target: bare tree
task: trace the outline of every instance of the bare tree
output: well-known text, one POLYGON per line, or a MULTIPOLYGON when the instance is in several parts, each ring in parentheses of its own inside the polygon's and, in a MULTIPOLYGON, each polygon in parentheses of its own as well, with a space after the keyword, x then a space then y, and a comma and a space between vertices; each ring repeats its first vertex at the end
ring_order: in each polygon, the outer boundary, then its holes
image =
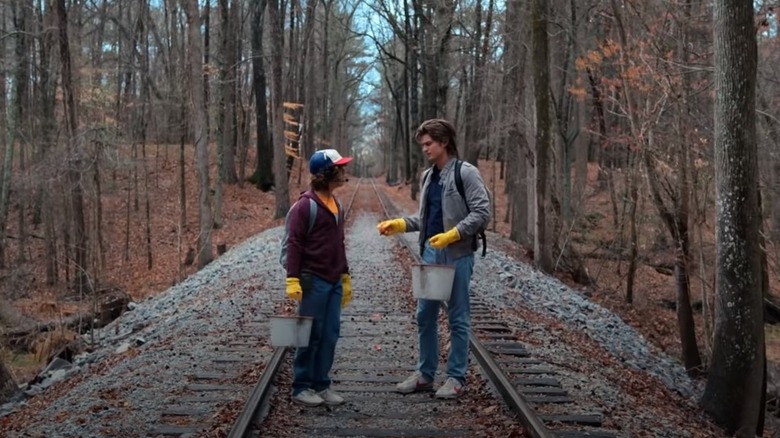
POLYGON ((149 28, 153 25, 149 11, 149 0, 139 0, 139 16, 138 20, 140 28, 141 38, 143 42, 141 57, 141 96, 140 114, 138 114, 138 124, 141 143, 143 175, 144 180, 145 232, 147 263, 147 269, 151 270, 153 266, 151 217, 151 203, 149 191, 149 176, 146 146, 148 134, 149 116, 151 109, 151 92, 149 34, 149 28))
POLYGON ((510 238, 519 243, 531 246, 528 234, 528 215, 526 209, 528 204, 527 177, 529 147, 523 121, 525 93, 525 80, 524 76, 527 56, 526 46, 521 41, 527 41, 528 27, 522 18, 521 0, 508 0, 506 8, 506 20, 504 27, 506 107, 504 114, 508 127, 503 146, 507 156, 507 177, 506 191, 510 205, 510 238))
MULTIPOLYGON (((4 135, 3 165, 0 169, 0 268, 5 267, 5 237, 9 206, 9 196, 11 187, 12 167, 17 131, 18 116, 19 80, 18 72, 22 64, 21 59, 14 59, 16 73, 11 80, 10 102, 7 106, 10 110, 4 125, 6 132, 0 135, 4 135)), ((3 83, 0 88, 2 104, 0 104, 0 118, 6 115, 6 78, 4 72, 0 78, 3 83)), ((24 34, 23 29, 16 29, 15 34, 18 45, 24 34)), ((4 41, 0 46, 0 50, 5 52, 4 41)), ((3 22, 3 31, 5 28, 5 17, 0 17, 3 22)), ((3 60, 5 53, 0 54, 0 60, 3 60)))
POLYGON ((542 270, 549 273, 553 271, 552 246, 547 214, 549 209, 548 177, 550 164, 549 155, 551 140, 549 73, 548 37, 547 32, 547 16, 548 6, 546 0, 533 0, 531 18, 532 22, 534 91, 536 106, 535 165, 536 176, 535 180, 536 188, 536 223, 535 228, 534 259, 537 266, 542 270))
POLYGON ((68 21, 65 0, 56 0, 56 9, 58 20, 60 56, 62 67, 62 86, 64 97, 66 125, 66 140, 68 144, 68 164, 67 175, 69 186, 70 204, 73 223, 73 251, 76 271, 75 278, 78 290, 87 290, 87 235, 85 227, 83 194, 81 168, 80 150, 78 132, 78 123, 74 82, 74 73, 72 69, 68 35, 68 21))
POLYGON ((209 175, 207 115, 204 103, 204 89, 199 81, 203 73, 203 61, 202 57, 200 24, 197 0, 182 0, 187 18, 190 73, 190 89, 191 113, 193 117, 192 126, 196 150, 199 187, 199 226, 197 258, 199 268, 203 267, 213 260, 211 235, 213 223, 210 198, 209 175))
POLYGON ((222 224, 222 215, 223 183, 234 184, 239 180, 236 171, 235 158, 237 139, 236 108, 238 100, 236 90, 238 77, 237 71, 238 9, 237 1, 219 0, 219 5, 221 38, 220 105, 221 119, 218 124, 217 163, 218 171, 216 177, 214 204, 214 228, 220 228, 222 224))
POLYGON ((303 125, 300 153, 305 157, 310 156, 314 151, 314 136, 317 130, 313 129, 316 115, 315 94, 315 81, 303 79, 315 74, 316 69, 313 61, 316 55, 315 49, 316 43, 314 36, 318 0, 307 0, 306 3, 305 21, 303 25, 302 38, 301 44, 302 48, 301 59, 299 65, 299 79, 302 87, 300 103, 304 104, 302 121, 303 125))
POLYGON ((490 41, 492 36, 492 25, 494 9, 494 0, 489 0, 486 21, 483 27, 482 20, 482 1, 477 2, 475 13, 475 29, 470 46, 470 50, 473 54, 471 70, 473 72, 472 82, 467 91, 466 101, 465 126, 463 149, 463 159, 477 166, 481 150, 485 145, 488 130, 485 121, 485 116, 489 104, 486 85, 488 70, 490 41))
POLYGON ((756 100, 757 48, 753 4, 751 0, 716 0, 714 8, 715 62, 715 171, 717 190, 717 227, 716 320, 711 366, 702 400, 705 411, 730 434, 740 437, 752 437, 763 433, 762 401, 766 376, 764 327, 759 227, 761 215, 758 196, 758 166, 756 132, 756 100))
POLYGON ((255 100, 256 148, 256 168, 251 180, 257 187, 264 191, 268 191, 274 183, 273 168, 273 162, 274 152, 268 125, 267 102, 266 95, 267 87, 263 56, 263 38, 264 20, 267 0, 251 0, 252 21, 251 26, 251 34, 253 81, 253 88, 255 100))
POLYGON ((236 109, 238 98, 236 90, 238 81, 238 51, 239 31, 241 27, 239 20, 241 5, 238 0, 231 0, 228 5, 228 0, 219 0, 219 5, 221 20, 223 66, 221 79, 222 97, 224 109, 221 127, 224 159, 220 169, 223 182, 234 185, 238 180, 236 170, 235 157, 237 138, 236 109))
POLYGON ((280 9, 281 0, 268 0, 269 21, 271 27, 272 51, 271 70, 272 86, 271 90, 272 106, 274 156, 275 190, 276 207, 274 217, 278 219, 285 216, 290 205, 287 165, 287 157, 285 151, 285 141, 284 130, 282 84, 284 38, 283 27, 283 13, 280 9))

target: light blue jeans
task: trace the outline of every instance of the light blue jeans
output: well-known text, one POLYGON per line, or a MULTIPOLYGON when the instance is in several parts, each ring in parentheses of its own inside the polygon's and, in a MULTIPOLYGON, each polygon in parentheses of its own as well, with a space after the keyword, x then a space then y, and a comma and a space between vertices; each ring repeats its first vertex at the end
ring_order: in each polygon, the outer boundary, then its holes
POLYGON ((301 276, 303 295, 299 308, 299 315, 313 317, 313 323, 308 348, 297 348, 293 364, 293 381, 292 390, 294 396, 306 389, 312 389, 318 392, 328 388, 331 383, 329 375, 334 359, 335 349, 340 333, 340 321, 342 290, 342 285, 340 280, 332 284, 314 275, 305 274, 301 276))
MULTIPOLYGON (((474 264, 474 255, 470 254, 453 260, 448 258, 446 249, 436 250, 426 243, 423 254, 423 262, 427 264, 437 264, 454 265, 456 270, 450 299, 447 303, 448 320, 451 336, 451 344, 447 362, 447 376, 457 379, 461 384, 465 384, 465 377, 468 366, 470 328, 470 315, 469 286, 474 264)), ((427 380, 433 381, 439 361, 438 325, 437 321, 441 302, 433 300, 418 299, 416 315, 418 327, 419 347, 419 360, 417 368, 427 380)))

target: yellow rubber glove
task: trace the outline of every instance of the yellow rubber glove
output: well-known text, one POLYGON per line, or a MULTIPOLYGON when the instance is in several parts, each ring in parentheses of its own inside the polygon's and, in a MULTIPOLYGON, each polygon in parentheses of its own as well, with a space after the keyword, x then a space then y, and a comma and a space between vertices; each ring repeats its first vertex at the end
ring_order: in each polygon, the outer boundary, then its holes
POLYGON ((460 235, 456 227, 453 227, 452 229, 446 232, 437 234, 433 236, 429 239, 429 242, 433 248, 438 249, 442 249, 454 242, 460 240, 460 235))
POLYGON ((406 221, 402 218, 393 219, 380 222, 377 226, 378 231, 382 235, 389 236, 398 233, 402 233, 406 231, 406 221))
POLYGON ((342 274, 341 278, 343 293, 342 291, 341 308, 343 309, 350 303, 352 299, 351 278, 350 274, 342 274))
POLYGON ((286 278, 286 296, 291 299, 295 301, 301 301, 303 292, 301 287, 299 278, 291 277, 286 278))

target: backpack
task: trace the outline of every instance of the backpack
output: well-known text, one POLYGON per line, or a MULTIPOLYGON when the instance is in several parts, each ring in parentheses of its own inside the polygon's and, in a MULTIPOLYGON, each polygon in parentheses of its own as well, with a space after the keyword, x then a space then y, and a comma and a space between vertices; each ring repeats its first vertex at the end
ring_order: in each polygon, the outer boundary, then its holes
MULTIPOLYGON (((288 229, 288 224, 290 212, 292 209, 290 207, 285 218, 285 231, 281 243, 280 262, 282 267, 286 269, 287 253, 288 229)), ((308 221, 307 234, 311 232, 315 224, 318 207, 317 202, 311 198, 307 198, 309 202, 309 216, 308 221)), ((338 206, 338 210, 341 211, 342 207, 340 202, 336 200, 338 206)))
MULTIPOLYGON (((286 269, 287 253, 288 232, 289 232, 288 226, 289 216, 292 209, 290 207, 285 218, 285 231, 281 243, 280 262, 282 267, 286 269)), ((309 202, 309 215, 307 233, 310 233, 314 226, 318 207, 316 201, 310 198, 307 198, 309 202)))
MULTIPOLYGON (((455 167, 455 179, 456 187, 460 195, 463 200, 467 210, 470 214, 470 209, 466 200, 465 191, 461 174, 461 168, 463 164, 463 160, 456 160, 455 167)), ((473 236, 472 249, 476 251, 478 247, 478 236, 482 241, 482 257, 485 257, 486 253, 486 241, 485 226, 479 228, 477 234, 473 236)), ((425 185, 429 173, 428 172, 422 182, 421 187, 425 185)))

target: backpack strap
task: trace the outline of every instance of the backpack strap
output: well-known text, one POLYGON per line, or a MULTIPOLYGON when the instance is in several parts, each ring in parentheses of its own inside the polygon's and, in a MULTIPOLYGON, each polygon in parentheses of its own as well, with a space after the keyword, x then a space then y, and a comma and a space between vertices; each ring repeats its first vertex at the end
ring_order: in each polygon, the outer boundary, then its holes
MULTIPOLYGON (((287 225, 288 227, 289 218, 292 208, 290 208, 285 217, 285 230, 282 238, 281 245, 280 257, 279 259, 282 266, 286 268, 287 250, 288 230, 287 225)), ((311 232, 314 226, 318 207, 316 201, 310 198, 309 199, 309 213, 307 235, 311 232)))
POLYGON ((309 214, 308 229, 307 234, 311 232, 314 226, 316 220, 316 216, 318 207, 316 202, 312 198, 308 198, 309 200, 309 214))
POLYGON ((469 209, 467 202, 466 203, 465 191, 461 174, 461 170, 463 162, 462 160, 456 160, 455 167, 455 179, 456 187, 460 195, 463 199, 466 204, 467 209, 469 209))
MULTIPOLYGON (((467 202, 465 194, 465 190, 461 174, 461 168, 463 164, 463 160, 456 160, 455 167, 455 179, 456 187, 466 206, 467 211, 470 213, 470 209, 467 202)), ((483 244, 482 253, 483 258, 486 254, 486 236, 484 230, 480 230, 478 234, 481 239, 483 244)), ((477 236, 474 236, 474 250, 477 246, 477 236)))

